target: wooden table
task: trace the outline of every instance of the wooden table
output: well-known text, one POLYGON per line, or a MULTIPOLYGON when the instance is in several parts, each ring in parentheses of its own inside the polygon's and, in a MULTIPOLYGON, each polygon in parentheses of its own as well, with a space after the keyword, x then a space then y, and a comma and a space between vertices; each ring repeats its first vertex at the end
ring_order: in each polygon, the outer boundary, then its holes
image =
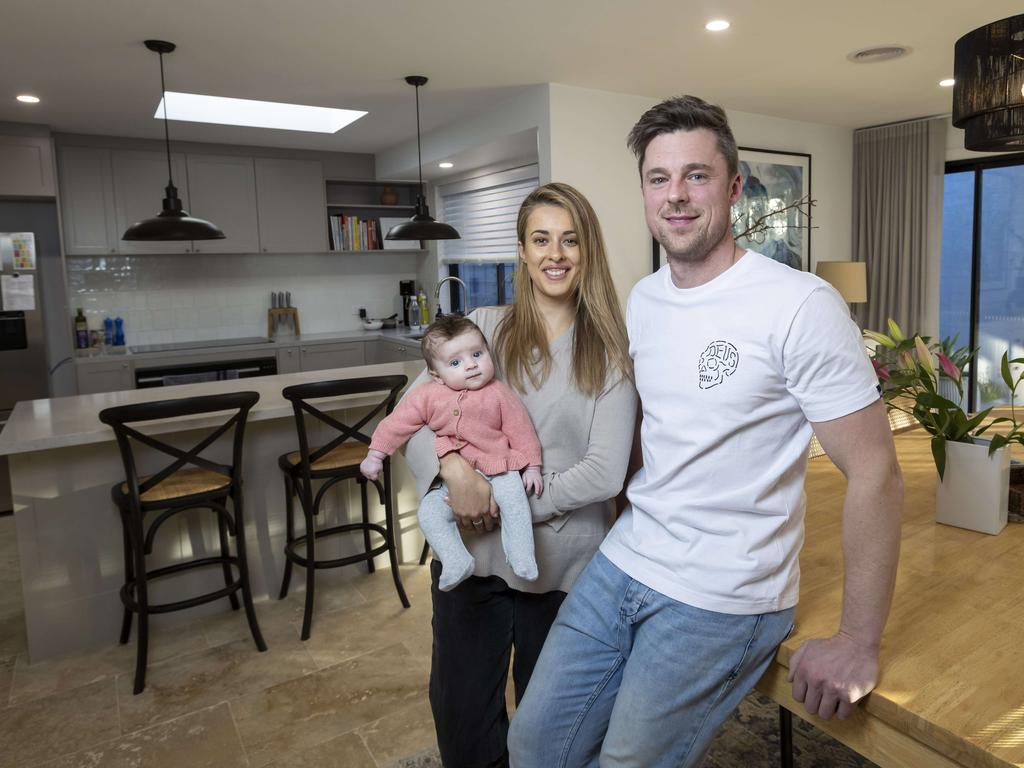
POLYGON ((900 563, 893 605, 883 638, 880 683, 847 721, 825 721, 807 714, 802 704, 794 702, 786 677, 791 654, 808 638, 832 635, 839 625, 842 584, 841 516, 846 480, 826 457, 809 462, 806 486, 807 497, 806 540, 801 556, 801 593, 794 634, 781 646, 775 661, 757 688, 791 711, 884 768, 929 768, 933 766, 1024 767, 1024 524, 1010 524, 996 537, 934 523, 935 471, 926 434, 919 428, 894 436, 906 486, 900 563))

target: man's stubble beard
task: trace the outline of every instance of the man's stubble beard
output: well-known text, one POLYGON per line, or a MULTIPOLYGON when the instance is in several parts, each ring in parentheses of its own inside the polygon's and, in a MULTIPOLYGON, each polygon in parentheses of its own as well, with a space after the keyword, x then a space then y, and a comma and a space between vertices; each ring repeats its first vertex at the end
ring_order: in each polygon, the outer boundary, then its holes
POLYGON ((670 235, 668 231, 658 233, 657 239, 666 252, 667 260, 693 264, 702 262, 715 247, 722 242, 730 228, 730 223, 727 216, 727 221, 722 222, 714 231, 706 230, 699 233, 696 238, 692 238, 687 246, 682 250, 673 250, 669 245, 670 235))

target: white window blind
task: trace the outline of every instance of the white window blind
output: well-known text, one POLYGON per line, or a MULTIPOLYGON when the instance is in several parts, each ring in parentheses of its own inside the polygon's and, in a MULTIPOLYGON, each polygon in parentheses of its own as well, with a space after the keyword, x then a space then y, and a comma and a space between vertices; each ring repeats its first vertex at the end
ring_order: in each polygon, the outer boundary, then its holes
POLYGON ((521 202, 539 184, 535 166, 530 166, 527 174, 505 172, 440 189, 441 207, 440 220, 455 227, 462 239, 442 241, 441 259, 446 262, 514 261, 516 257, 516 219, 521 202), (511 180, 501 180, 503 176, 507 179, 509 175, 516 177, 511 180))

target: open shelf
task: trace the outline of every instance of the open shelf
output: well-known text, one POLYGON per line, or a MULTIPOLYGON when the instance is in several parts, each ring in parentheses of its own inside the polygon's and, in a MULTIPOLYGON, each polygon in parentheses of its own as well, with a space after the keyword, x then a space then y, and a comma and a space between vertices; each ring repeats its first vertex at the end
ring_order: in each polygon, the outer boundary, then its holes
POLYGON ((340 203, 327 203, 327 209, 340 208, 348 208, 378 210, 405 211, 415 210, 415 205, 393 205, 373 204, 353 202, 344 202, 340 203))

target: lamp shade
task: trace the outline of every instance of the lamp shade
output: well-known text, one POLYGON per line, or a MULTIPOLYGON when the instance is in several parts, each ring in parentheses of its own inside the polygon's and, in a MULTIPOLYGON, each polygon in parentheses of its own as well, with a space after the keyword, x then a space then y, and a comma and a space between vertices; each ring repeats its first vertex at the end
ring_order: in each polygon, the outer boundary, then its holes
POLYGON ((135 241, 172 241, 225 239, 225 234, 217 226, 208 221, 189 216, 188 212, 183 209, 175 187, 171 185, 166 188, 161 212, 156 216, 135 223, 128 227, 122 236, 122 240, 135 241))
POLYGON ((846 302, 850 304, 867 302, 867 275, 865 262, 843 261, 818 261, 816 269, 816 274, 834 287, 846 302))
POLYGON ((1003 19, 978 28, 960 38, 955 45, 952 120, 954 125, 965 130, 965 148, 975 151, 1011 151, 1024 149, 1024 14, 1003 19))
POLYGON ((418 194, 415 212, 411 218, 392 227, 387 233, 385 239, 392 240, 429 240, 460 239, 460 235, 455 228, 442 222, 435 221, 429 214, 429 209, 423 196, 418 194))

